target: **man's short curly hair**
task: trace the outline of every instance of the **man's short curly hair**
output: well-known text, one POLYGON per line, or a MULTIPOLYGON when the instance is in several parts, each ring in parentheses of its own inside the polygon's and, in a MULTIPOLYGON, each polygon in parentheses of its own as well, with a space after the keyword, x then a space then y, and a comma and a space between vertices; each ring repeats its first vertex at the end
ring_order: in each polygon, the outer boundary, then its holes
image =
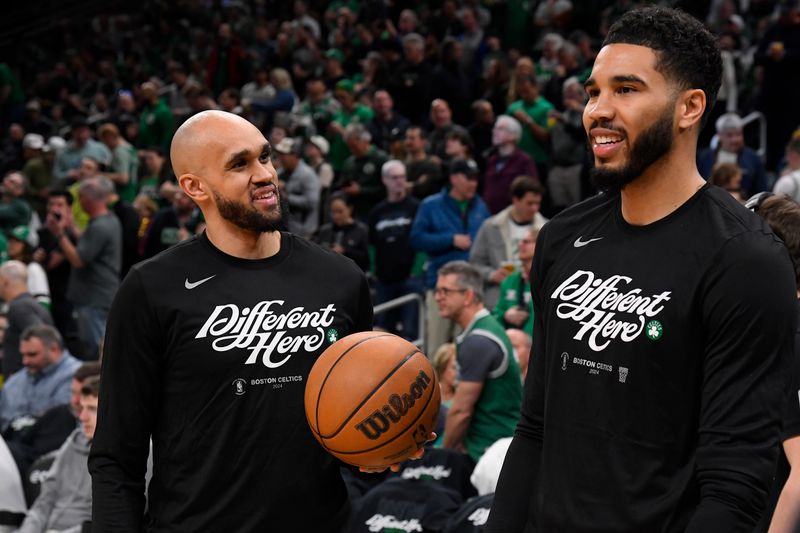
POLYGON ((702 89, 707 99, 701 126, 704 125, 715 103, 721 82, 722 66, 720 53, 716 38, 697 19, 679 10, 655 6, 630 11, 625 14, 612 25, 604 41, 603 46, 611 44, 630 44, 648 47, 656 53, 657 61, 655 68, 682 90, 691 89, 702 89))

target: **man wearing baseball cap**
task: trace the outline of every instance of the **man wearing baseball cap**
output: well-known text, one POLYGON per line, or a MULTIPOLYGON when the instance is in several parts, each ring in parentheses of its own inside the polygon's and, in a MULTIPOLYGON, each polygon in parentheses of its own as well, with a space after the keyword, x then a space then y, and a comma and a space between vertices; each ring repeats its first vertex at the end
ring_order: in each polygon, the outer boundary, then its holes
POLYGON ((274 150, 278 155, 282 165, 278 172, 279 186, 289 205, 288 224, 289 231, 300 236, 309 237, 316 231, 319 220, 320 179, 314 171, 300 156, 300 143, 287 136, 274 146, 274 150))
POLYGON ((45 157, 44 150, 46 146, 44 137, 36 133, 27 133, 23 139, 23 156, 25 160, 25 164, 22 168, 22 172, 29 184, 29 194, 28 199, 32 208, 38 212, 40 216, 44 213, 45 201, 44 197, 39 196, 39 192, 50 186, 53 180, 52 167, 52 158, 45 157))
POLYGON ((471 160, 457 159, 450 163, 449 185, 444 187, 439 193, 429 196, 422 201, 411 229, 410 240, 413 249, 427 253, 429 257, 429 261, 425 276, 428 331, 426 345, 429 350, 434 350, 442 344, 451 340, 453 333, 453 322, 440 316, 435 301, 434 292, 439 268, 450 261, 459 260, 468 261, 470 248, 483 221, 489 217, 488 207, 477 194, 479 170, 476 163, 471 160))

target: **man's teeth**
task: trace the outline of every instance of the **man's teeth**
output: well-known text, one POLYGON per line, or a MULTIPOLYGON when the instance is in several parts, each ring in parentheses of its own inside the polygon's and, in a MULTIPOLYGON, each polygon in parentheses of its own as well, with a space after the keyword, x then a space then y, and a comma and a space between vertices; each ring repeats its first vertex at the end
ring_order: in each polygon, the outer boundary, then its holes
POLYGON ((622 140, 620 137, 602 136, 596 136, 595 139, 596 144, 608 144, 618 142, 622 140))
POLYGON ((257 196, 256 197, 257 200, 266 199, 272 198, 274 196, 274 192, 272 191, 264 193, 263 193, 257 196))

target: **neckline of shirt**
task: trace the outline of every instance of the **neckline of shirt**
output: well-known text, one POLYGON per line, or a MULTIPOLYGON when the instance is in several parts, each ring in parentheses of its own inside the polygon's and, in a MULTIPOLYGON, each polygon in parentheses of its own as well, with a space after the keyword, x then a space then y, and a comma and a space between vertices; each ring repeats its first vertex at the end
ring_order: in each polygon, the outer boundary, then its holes
POLYGON ((197 239, 217 258, 227 264, 238 267, 254 269, 264 268, 266 266, 274 266, 279 264, 289 257, 294 246, 294 239, 292 234, 282 231, 280 245, 278 252, 270 257, 254 259, 249 259, 237 257, 230 255, 216 247, 208 238, 207 233, 204 231, 197 239))
POLYGON ((706 183, 689 198, 675 210, 663 217, 655 221, 645 225, 634 225, 627 222, 622 215, 621 198, 621 193, 617 193, 616 198, 614 202, 613 215, 616 225, 623 231, 630 233, 639 234, 651 232, 659 230, 663 226, 669 224, 674 220, 682 216, 687 211, 693 207, 706 193, 710 187, 710 183, 706 183))

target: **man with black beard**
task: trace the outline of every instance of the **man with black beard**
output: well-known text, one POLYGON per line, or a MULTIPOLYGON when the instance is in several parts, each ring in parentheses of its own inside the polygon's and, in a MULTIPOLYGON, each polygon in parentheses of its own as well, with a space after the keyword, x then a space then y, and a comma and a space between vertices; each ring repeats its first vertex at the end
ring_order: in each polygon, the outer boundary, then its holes
POLYGON ((558 531, 751 532, 765 507, 777 453, 796 314, 794 271, 785 246, 761 219, 741 206, 725 191, 707 184, 694 165, 698 134, 720 87, 721 61, 715 38, 696 20, 681 11, 652 7, 628 12, 612 26, 585 85, 589 98, 582 117, 594 157, 593 180, 604 193, 570 208, 553 218, 540 232, 530 279, 534 308, 534 333, 521 416, 499 480, 486 532, 558 531))
POLYGON ((171 145, 171 161, 182 191, 201 208, 207 230, 132 268, 119 290, 108 319, 97 427, 89 462, 93 483, 93 527, 98 531, 301 531, 340 532, 350 507, 338 463, 317 444, 305 420, 303 402, 306 377, 320 353, 339 337, 372 328, 372 306, 367 282, 362 272, 351 260, 281 230, 286 209, 280 195, 269 143, 255 126, 235 114, 208 110, 191 117, 177 131, 171 145), (154 462, 145 515, 145 470, 151 438, 154 462))

